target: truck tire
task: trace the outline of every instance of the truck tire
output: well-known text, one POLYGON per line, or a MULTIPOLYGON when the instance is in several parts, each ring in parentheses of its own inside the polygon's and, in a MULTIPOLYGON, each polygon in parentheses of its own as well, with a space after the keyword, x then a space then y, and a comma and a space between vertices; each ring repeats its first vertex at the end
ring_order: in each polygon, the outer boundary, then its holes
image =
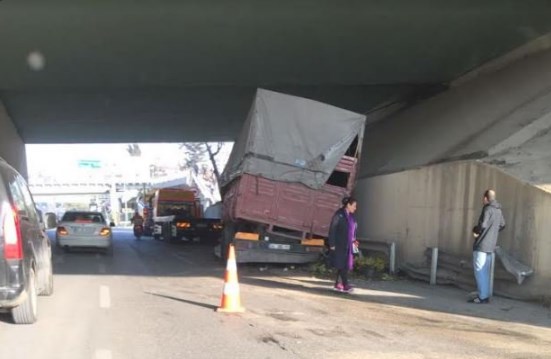
POLYGON ((171 223, 164 223, 162 226, 162 236, 164 240, 165 241, 169 243, 173 242, 172 241, 172 232, 171 223))
POLYGON ((145 228, 144 226, 144 236, 152 236, 153 234, 152 230, 151 229, 151 228, 146 226, 145 228))
POLYGON ((22 302, 19 306, 14 308, 11 310, 12 318, 15 324, 32 324, 36 322, 37 318, 37 293, 36 278, 35 274, 34 269, 31 268, 29 272, 28 283, 27 296, 24 302, 22 302))
POLYGON ((224 227, 221 238, 221 249, 220 247, 221 259, 224 261, 226 261, 228 254, 228 247, 230 243, 232 243, 236 232, 234 224, 227 223, 224 227))

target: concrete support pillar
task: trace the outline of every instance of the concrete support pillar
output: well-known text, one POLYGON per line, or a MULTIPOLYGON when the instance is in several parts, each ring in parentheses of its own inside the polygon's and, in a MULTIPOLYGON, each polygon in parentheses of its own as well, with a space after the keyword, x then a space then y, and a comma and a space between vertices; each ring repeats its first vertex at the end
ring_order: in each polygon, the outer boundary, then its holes
POLYGON ((27 179, 27 169, 25 145, 17 130, 8 114, 6 108, 0 100, 0 157, 7 161, 12 166, 22 174, 27 179))

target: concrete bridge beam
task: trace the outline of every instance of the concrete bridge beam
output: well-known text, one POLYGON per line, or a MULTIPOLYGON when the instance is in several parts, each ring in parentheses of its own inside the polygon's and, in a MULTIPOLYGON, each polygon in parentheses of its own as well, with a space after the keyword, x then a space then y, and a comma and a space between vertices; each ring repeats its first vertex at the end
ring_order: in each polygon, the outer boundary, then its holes
POLYGON ((4 159, 25 177, 27 177, 27 170, 25 144, 8 113, 2 101, 0 99, 0 157, 4 159))

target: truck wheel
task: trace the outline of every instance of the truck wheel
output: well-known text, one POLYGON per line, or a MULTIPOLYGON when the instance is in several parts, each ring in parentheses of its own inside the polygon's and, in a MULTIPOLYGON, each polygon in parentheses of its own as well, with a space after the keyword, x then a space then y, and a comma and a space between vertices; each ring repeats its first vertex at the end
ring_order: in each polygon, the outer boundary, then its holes
POLYGON ((172 243, 172 232, 171 225, 170 223, 166 224, 165 222, 162 227, 162 236, 165 241, 170 243, 171 241, 172 243))
POLYGON ((30 269, 28 280, 30 282, 28 283, 27 298, 19 306, 12 309, 11 312, 13 320, 15 324, 32 324, 36 322, 37 318, 37 296, 36 279, 34 269, 30 269))
POLYGON ((221 238, 221 249, 220 247, 221 258, 224 262, 227 258, 228 254, 228 247, 231 242, 232 244, 235 234, 235 228, 233 224, 228 224, 224 226, 224 227, 221 238))

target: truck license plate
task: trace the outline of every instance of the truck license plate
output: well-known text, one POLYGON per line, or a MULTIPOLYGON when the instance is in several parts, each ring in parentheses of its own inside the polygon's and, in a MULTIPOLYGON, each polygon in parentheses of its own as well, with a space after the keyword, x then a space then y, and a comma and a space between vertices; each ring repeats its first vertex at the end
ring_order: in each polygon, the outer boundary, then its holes
POLYGON ((277 244, 271 243, 273 244, 269 244, 268 248, 270 249, 283 250, 290 250, 291 246, 292 245, 284 244, 277 244))

